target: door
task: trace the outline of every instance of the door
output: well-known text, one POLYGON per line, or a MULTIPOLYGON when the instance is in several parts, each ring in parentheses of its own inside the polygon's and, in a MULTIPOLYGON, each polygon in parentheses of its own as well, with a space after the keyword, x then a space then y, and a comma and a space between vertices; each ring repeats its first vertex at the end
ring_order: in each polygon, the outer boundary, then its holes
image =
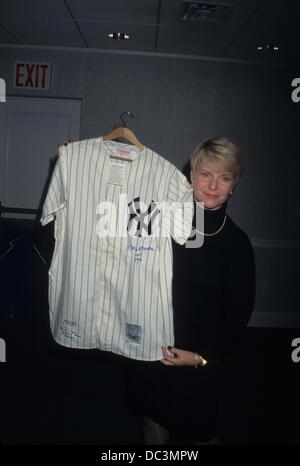
MULTIPOLYGON (((51 171, 58 152, 58 144, 70 139, 78 140, 80 132, 81 101, 77 100, 43 99, 27 98, 7 98, 6 103, 0 103, 0 199, 3 206, 16 208, 37 209, 41 206, 44 191, 51 171)), ((34 218, 35 215, 6 213, 5 217, 15 217, 34 218)))

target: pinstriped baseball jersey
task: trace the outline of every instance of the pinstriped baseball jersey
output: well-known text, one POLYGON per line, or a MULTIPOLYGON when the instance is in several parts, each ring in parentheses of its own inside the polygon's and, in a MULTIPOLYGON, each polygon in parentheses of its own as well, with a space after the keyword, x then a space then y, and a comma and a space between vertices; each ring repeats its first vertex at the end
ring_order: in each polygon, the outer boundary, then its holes
MULTIPOLYGON (((172 261, 171 234, 177 242, 183 244, 190 234, 193 211, 192 202, 192 189, 186 179, 175 166, 148 148, 141 150, 134 146, 97 138, 72 143, 61 147, 43 208, 41 221, 43 225, 55 219, 55 248, 49 272, 49 304, 51 331, 56 341, 64 346, 76 348, 96 348, 140 360, 162 360, 161 346, 174 345, 172 299, 171 295, 172 261), (178 202, 182 209, 185 204, 185 230, 178 232, 172 222, 165 236, 154 235, 155 218, 160 218, 161 204, 165 203, 178 202), (126 154, 132 161, 115 160, 110 156, 120 156, 126 154), (114 234, 105 234, 107 225, 115 226, 114 234), (117 222, 121 218, 126 228, 117 229, 117 222), (107 206, 111 206, 115 214, 107 216, 107 206)), ((164 222, 161 217, 156 224, 158 232, 164 222)))

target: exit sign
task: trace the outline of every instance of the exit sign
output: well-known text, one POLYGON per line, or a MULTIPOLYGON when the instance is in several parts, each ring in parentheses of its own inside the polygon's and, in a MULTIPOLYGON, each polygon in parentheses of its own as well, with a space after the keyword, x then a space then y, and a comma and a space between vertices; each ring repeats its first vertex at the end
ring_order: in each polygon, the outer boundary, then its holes
POLYGON ((14 79, 14 88, 30 89, 35 90, 51 90, 51 79, 52 65, 49 63, 40 62, 42 63, 30 62, 15 62, 14 79))

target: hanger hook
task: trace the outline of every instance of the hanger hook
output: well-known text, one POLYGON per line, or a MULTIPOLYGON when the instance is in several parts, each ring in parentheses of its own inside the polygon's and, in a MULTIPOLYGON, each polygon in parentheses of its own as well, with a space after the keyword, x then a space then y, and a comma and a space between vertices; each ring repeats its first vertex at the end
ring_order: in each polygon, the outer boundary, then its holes
POLYGON ((123 115, 126 115, 132 117, 130 118, 134 118, 134 115, 132 113, 128 112, 124 112, 120 115, 120 119, 122 120, 124 128, 125 126, 126 128, 126 123, 123 117, 123 115))

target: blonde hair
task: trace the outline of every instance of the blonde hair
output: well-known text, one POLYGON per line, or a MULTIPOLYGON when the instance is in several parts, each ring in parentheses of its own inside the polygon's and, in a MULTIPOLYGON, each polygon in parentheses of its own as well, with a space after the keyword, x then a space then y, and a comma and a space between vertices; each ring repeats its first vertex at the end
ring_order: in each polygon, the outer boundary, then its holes
POLYGON ((243 171, 243 161, 242 161, 240 148, 226 137, 216 137, 214 138, 205 140, 197 146, 192 155, 190 163, 191 171, 194 173, 198 166, 201 164, 209 165, 213 163, 221 163, 224 167, 227 170, 234 175, 236 182, 243 171))

